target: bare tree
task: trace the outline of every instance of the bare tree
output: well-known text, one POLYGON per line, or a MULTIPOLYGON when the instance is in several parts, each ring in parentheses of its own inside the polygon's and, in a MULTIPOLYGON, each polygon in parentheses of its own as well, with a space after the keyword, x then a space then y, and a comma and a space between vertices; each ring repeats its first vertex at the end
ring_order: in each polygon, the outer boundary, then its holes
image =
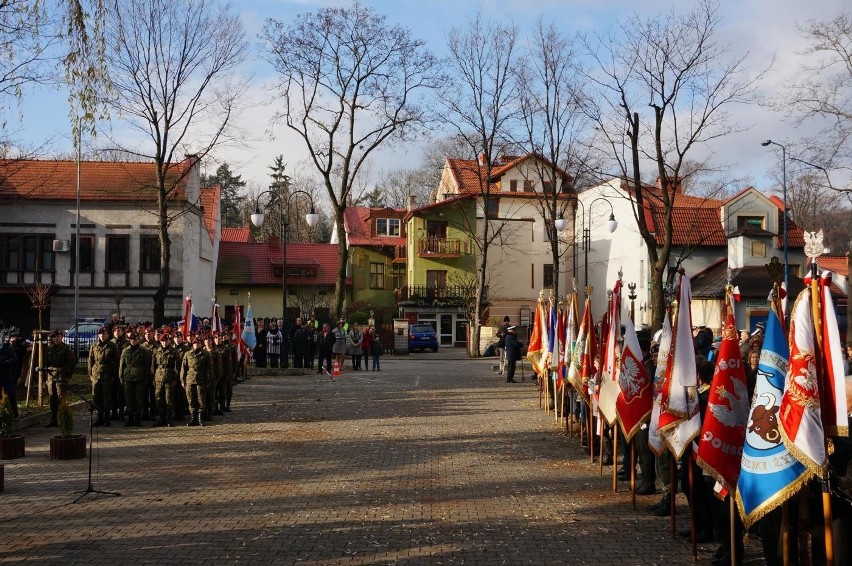
POLYGON ((383 172, 377 181, 376 188, 384 198, 385 206, 396 208, 404 208, 408 206, 410 197, 414 200, 415 206, 423 206, 430 203, 433 191, 437 187, 440 175, 424 167, 409 169, 399 169, 383 172))
MULTIPOLYGON (((563 35, 553 23, 547 24, 540 18, 523 65, 519 67, 518 79, 522 87, 520 100, 521 116, 524 127, 525 143, 533 153, 543 158, 533 160, 535 174, 540 182, 533 185, 536 198, 551 250, 552 263, 555 267, 560 265, 560 257, 566 253, 559 250, 559 230, 555 229, 558 218, 573 219, 575 215, 569 204, 576 196, 575 189, 591 178, 589 173, 597 167, 590 165, 593 130, 593 123, 584 109, 585 101, 581 75, 573 41, 563 35)), ((558 294, 559 284, 559 270, 554 268, 553 288, 558 294)), ((577 234, 573 228, 570 233, 577 234)))
MULTIPOLYGON (((807 62, 795 80, 789 84, 784 95, 772 105, 794 119, 794 124, 816 123, 823 126, 818 135, 807 141, 803 150, 807 159, 828 169, 843 169, 849 171, 852 158, 852 12, 846 12, 826 20, 811 20, 799 32, 810 44, 806 52, 807 62)), ((848 186, 843 191, 852 193, 852 187, 848 186)))
POLYGON ((715 141, 737 130, 727 119, 726 108, 731 104, 751 102, 758 77, 744 77, 744 56, 730 56, 727 46, 719 45, 714 38, 719 21, 719 5, 711 0, 702 0, 695 9, 683 15, 674 13, 650 18, 634 15, 619 25, 620 38, 601 37, 588 49, 598 64, 596 71, 588 76, 597 89, 593 98, 601 104, 593 113, 603 137, 603 147, 629 185, 635 220, 648 251, 653 329, 661 327, 664 308, 663 284, 667 277, 673 234, 672 213, 681 184, 710 169, 707 161, 695 161, 696 148, 705 149, 715 141), (660 222, 655 228, 658 236, 662 230, 662 243, 658 242, 643 212, 649 205, 650 190, 659 200, 660 222), (647 165, 659 180, 659 188, 649 190, 642 179, 642 165, 647 165))
MULTIPOLYGON (((176 217, 184 212, 173 207, 177 192, 189 170, 179 168, 181 158, 191 145, 193 154, 200 159, 226 140, 231 118, 242 91, 242 84, 233 80, 233 73, 246 55, 246 39, 239 17, 228 8, 207 0, 116 0, 115 10, 108 17, 106 34, 109 47, 107 60, 115 94, 108 102, 131 127, 138 131, 148 144, 123 145, 123 150, 153 161, 155 166, 157 202, 156 211, 160 249, 160 282, 154 295, 153 324, 160 325, 164 318, 165 302, 170 284, 171 240, 169 227, 176 217)), ((190 207, 198 207, 200 203, 190 202, 190 207)))
MULTIPOLYGON (((479 11, 465 28, 452 28, 448 37, 450 63, 455 79, 452 85, 440 94, 449 112, 447 122, 456 130, 454 139, 465 146, 465 152, 479 157, 470 161, 470 173, 478 180, 478 198, 484 210, 488 210, 490 201, 494 198, 490 181, 497 157, 512 144, 511 125, 517 114, 519 87, 512 75, 517 61, 518 27, 485 20, 479 11)), ((468 347, 470 356, 480 356, 479 339, 488 281, 489 248, 501 239, 501 226, 494 226, 486 213, 479 223, 475 217, 467 220, 467 230, 477 252, 477 279, 474 315, 469 321, 472 329, 468 347)))
MULTIPOLYGON (((430 117, 420 98, 439 85, 442 79, 437 59, 405 27, 389 25, 384 17, 358 2, 346 8, 325 8, 297 15, 291 22, 267 20, 262 36, 267 50, 267 57, 280 75, 279 89, 283 107, 279 118, 302 139, 317 170, 324 181, 339 234, 344 234, 343 217, 359 178, 370 155, 388 142, 414 134, 430 117)), ((339 238, 339 263, 334 302, 335 314, 343 313, 348 251, 344 237, 339 238)))

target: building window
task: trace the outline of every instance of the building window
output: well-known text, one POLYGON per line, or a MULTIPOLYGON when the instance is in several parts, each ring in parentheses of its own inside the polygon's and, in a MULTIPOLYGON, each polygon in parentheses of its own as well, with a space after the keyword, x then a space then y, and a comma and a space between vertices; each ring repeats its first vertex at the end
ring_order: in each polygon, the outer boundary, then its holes
POLYGON ((18 235, 10 234, 2 235, 3 257, 2 256, 4 270, 13 271, 20 269, 20 244, 21 240, 18 235))
POLYGON ((518 186, 518 181, 513 179, 514 180, 510 180, 510 192, 517 192, 518 186))
POLYGON ((751 256, 757 258, 766 258, 766 243, 761 241, 751 241, 751 256))
POLYGON ((159 271, 161 265, 160 258, 160 248, 158 235, 142 235, 140 238, 140 262, 141 260, 140 271, 144 272, 159 271))
POLYGON ((23 271, 36 271, 37 249, 37 241, 35 236, 23 236, 23 271))
POLYGON ((764 216, 752 216, 745 215, 737 217, 737 229, 748 227, 764 228, 764 216))
POLYGON ((53 239, 53 235, 44 235, 39 238, 39 271, 47 272, 54 271, 55 266, 54 264, 53 239))
POLYGON ((534 181, 532 180, 524 180, 524 184, 523 191, 526 192, 534 192, 534 181))
POLYGON ((392 277, 393 289, 401 289, 405 286, 406 280, 406 264, 392 264, 392 277))
POLYGON ((487 200, 486 217, 490 219, 497 219, 499 216, 499 199, 492 197, 487 200))
POLYGON ((392 218, 378 218, 376 221, 376 236, 400 236, 400 219, 392 218))
POLYGON ((119 236, 106 236, 106 262, 105 260, 106 271, 125 272, 129 271, 129 236, 123 235, 119 236))
POLYGON ((370 289, 384 289, 385 277, 385 267, 384 263, 370 262, 370 289))
MULTIPOLYGON (((80 257, 79 272, 94 272, 94 236, 90 235, 80 235, 80 257)), ((76 260, 76 235, 72 235, 71 246, 71 256, 70 271, 74 272, 76 260)))
POLYGON ((543 287, 548 288, 553 287, 554 281, 554 275, 553 264, 545 264, 543 267, 543 287))
POLYGON ((554 190, 553 187, 553 183, 550 181, 544 181, 543 184, 543 193, 546 194, 553 194, 554 190))

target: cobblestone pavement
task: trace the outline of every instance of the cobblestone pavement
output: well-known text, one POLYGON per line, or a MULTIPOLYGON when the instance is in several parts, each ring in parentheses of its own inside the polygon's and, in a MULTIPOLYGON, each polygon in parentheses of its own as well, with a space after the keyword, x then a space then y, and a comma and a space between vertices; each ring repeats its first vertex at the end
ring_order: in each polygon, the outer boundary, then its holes
MULTIPOLYGON (((75 491, 87 486, 87 460, 50 461, 48 429, 26 429, 27 457, 6 463, 6 492, 0 495, 0 563, 77 564, 328 564, 562 564, 691 564, 688 543, 669 534, 669 520, 649 516, 643 509, 658 497, 641 497, 634 512, 625 483, 614 495, 608 466, 603 474, 538 406, 537 390, 527 381, 512 385, 491 371, 491 361, 428 353, 382 360, 382 372, 346 372, 334 382, 323 376, 256 377, 235 388, 234 412, 203 428, 96 428, 93 479, 95 489, 122 492, 120 497, 90 494, 74 505, 75 491)), ((713 546, 701 546, 698 561, 709 563, 713 546)), ((88 413, 78 418, 78 432, 88 428, 88 413)), ((748 564, 758 563, 752 542, 748 564)))

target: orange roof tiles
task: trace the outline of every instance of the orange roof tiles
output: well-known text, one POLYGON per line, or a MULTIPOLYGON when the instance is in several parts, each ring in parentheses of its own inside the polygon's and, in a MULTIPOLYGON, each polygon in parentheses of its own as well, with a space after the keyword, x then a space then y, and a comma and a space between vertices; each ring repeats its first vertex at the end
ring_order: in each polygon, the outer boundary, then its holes
MULTIPOLYGON (((719 209, 711 208, 699 208, 673 207, 672 212, 672 244, 676 246, 716 246, 723 247, 727 246, 727 240, 719 216, 719 209)), ((655 207, 652 212, 656 229, 655 237, 660 246, 664 243, 662 227, 665 221, 663 209, 655 207)))
POLYGON ((349 206, 344 213, 344 222, 347 235, 350 245, 371 246, 394 246, 406 244, 404 219, 407 213, 407 209, 399 209, 387 207, 383 208, 372 208, 360 206, 349 206), (374 222, 378 218, 400 218, 400 236, 385 236, 375 235, 374 222))
POLYGON ((221 228, 221 241, 248 243, 254 243, 255 241, 249 226, 239 227, 241 228, 225 227, 221 228))
POLYGON ((841 276, 848 276, 849 274, 847 257, 845 255, 837 254, 827 254, 819 257, 819 268, 830 271, 841 276))
POLYGON ((211 241, 214 242, 216 237, 216 231, 220 218, 220 208, 221 186, 217 185, 216 186, 207 188, 201 188, 200 201, 202 209, 205 226, 211 241))
MULTIPOLYGON (((45 160, 0 160, 0 200, 7 201, 34 200, 76 200, 77 169, 75 161, 45 160)), ((156 201, 156 179, 154 163, 148 162, 116 162, 82 161, 80 165, 80 191, 82 201, 156 201)), ((171 183, 177 183, 177 192, 173 195, 174 200, 186 200, 185 189, 186 179, 185 174, 189 165, 189 159, 170 168, 171 183)))

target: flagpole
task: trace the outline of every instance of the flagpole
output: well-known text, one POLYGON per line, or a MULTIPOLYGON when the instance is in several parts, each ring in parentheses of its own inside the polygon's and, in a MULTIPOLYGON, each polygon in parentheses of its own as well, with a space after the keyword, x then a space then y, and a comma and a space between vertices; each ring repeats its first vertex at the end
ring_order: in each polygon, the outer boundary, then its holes
POLYGON ((632 494, 632 504, 634 511, 636 508, 636 496, 635 473, 635 463, 636 459, 635 448, 635 439, 631 439, 630 444, 630 461, 631 465, 630 478, 630 487, 632 494))
POLYGON ((788 500, 787 502, 786 499, 782 505, 782 527, 781 531, 782 555, 783 566, 790 566, 790 529, 788 500))
POLYGON ((697 562, 697 548, 696 541, 695 518, 695 513, 694 508, 696 503, 694 495, 694 472, 691 459, 691 455, 687 455, 685 464, 688 469, 688 487, 690 495, 689 501, 690 517, 690 526, 692 559, 697 562))
POLYGON ((676 520, 675 516, 676 508, 675 502, 677 493, 676 486, 677 479, 676 475, 677 469, 677 464, 672 451, 672 457, 670 465, 670 499, 669 503, 670 507, 670 527, 672 537, 676 536, 676 520))
POLYGON ((728 494, 729 504, 730 545, 731 566, 737 566, 736 540, 735 511, 735 504, 733 494, 728 494))
MULTIPOLYGON (((617 436, 614 425, 612 428, 611 426, 611 431, 613 439, 613 454, 612 461, 613 459, 612 470, 612 486, 614 493, 618 493, 617 478, 617 453, 618 455, 617 446, 617 436)), ((603 460, 601 460, 601 469, 603 468, 602 464, 603 460)))
MULTIPOLYGON (((824 373, 826 368, 822 367, 822 357, 823 343, 819 284, 818 255, 814 255, 811 265, 811 281, 810 285, 811 297, 811 305, 815 339, 814 344, 816 351, 814 357, 817 375, 820 376, 819 383, 820 390, 824 390, 824 373)), ((826 564, 834 564, 833 550, 832 514, 830 488, 826 469, 821 480, 824 528, 824 539, 826 564)), ((829 439, 824 435, 824 442, 828 445, 829 439)), ((823 406, 821 411, 823 415, 827 408, 823 406)), ((824 395, 820 394, 820 400, 824 400, 824 395)))

